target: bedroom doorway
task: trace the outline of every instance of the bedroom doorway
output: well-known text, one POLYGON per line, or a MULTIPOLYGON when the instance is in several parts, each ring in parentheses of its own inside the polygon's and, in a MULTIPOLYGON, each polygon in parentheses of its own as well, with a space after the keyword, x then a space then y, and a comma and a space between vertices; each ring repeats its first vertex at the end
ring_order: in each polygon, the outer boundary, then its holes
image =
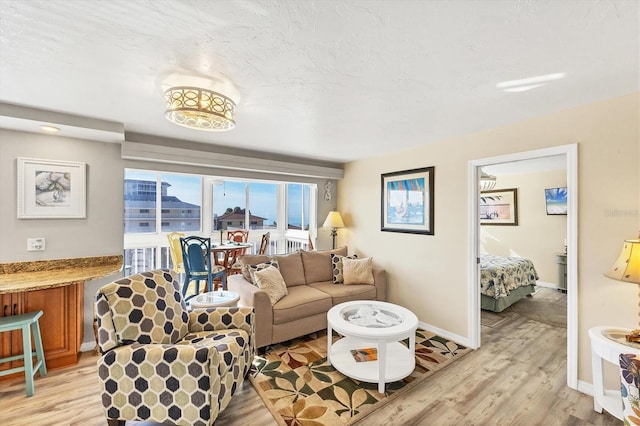
POLYGON ((577 389, 577 372, 578 366, 577 349, 577 220, 577 144, 560 146, 469 161, 469 239, 468 243, 469 257, 472 261, 469 264, 469 300, 470 312, 469 319, 470 341, 472 347, 479 348, 481 344, 481 309, 479 285, 480 279, 480 213, 479 209, 480 195, 479 187, 481 168, 499 164, 528 160, 538 159, 543 160, 548 157, 564 156, 566 163, 567 203, 566 241, 567 249, 566 265, 567 269, 567 361, 567 383, 570 388, 577 389))

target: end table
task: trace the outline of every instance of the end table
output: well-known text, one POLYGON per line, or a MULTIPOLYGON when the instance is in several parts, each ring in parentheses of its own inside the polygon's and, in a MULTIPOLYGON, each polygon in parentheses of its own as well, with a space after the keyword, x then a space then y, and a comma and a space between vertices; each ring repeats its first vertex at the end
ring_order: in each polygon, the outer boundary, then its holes
POLYGON ((623 416, 622 409, 622 398, 619 390, 607 390, 604 388, 603 365, 603 359, 619 367, 619 354, 640 354, 640 345, 634 343, 626 342, 624 336, 631 331, 627 329, 612 327, 594 327, 589 330, 589 336, 591 341, 594 409, 597 413, 602 413, 603 408, 618 419, 622 420, 623 416))

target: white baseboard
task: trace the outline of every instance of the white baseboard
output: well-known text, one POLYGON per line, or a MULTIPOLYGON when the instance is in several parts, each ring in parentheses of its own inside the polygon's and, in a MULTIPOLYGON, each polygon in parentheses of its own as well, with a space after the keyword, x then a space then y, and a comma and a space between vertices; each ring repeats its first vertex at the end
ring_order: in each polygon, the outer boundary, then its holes
POLYGON ((537 281, 535 285, 538 286, 546 288, 556 289, 560 289, 559 285, 558 285, 554 283, 550 283, 541 281, 537 281))
POLYGON ((580 392, 588 395, 593 396, 593 384, 578 380, 578 386, 577 390, 580 392))
POLYGON ((419 320, 419 328, 423 329, 427 331, 431 332, 460 344, 467 347, 472 347, 472 346, 468 337, 464 337, 439 328, 423 322, 419 320))
POLYGON ((96 344, 95 341, 91 341, 87 342, 83 342, 80 347, 80 352, 93 352, 95 348, 96 344))

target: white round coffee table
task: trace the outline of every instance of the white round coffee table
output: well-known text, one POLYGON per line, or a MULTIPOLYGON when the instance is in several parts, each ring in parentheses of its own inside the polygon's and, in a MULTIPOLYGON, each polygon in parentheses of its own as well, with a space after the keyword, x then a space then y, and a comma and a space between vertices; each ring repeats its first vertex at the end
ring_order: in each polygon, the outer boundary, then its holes
POLYGON ((215 291, 203 293, 190 299, 189 303, 192 308, 223 307, 229 307, 236 306, 239 299, 239 294, 236 292, 224 290, 226 291, 215 291))
POLYGON ((415 366, 415 333, 418 326, 417 316, 407 309, 390 303, 378 301, 353 301, 339 304, 330 309, 327 314, 328 327, 327 332, 328 343, 327 352, 327 362, 346 376, 367 382, 378 383, 378 392, 384 393, 386 383, 397 381, 411 374, 415 366), (377 360, 356 362, 357 350, 375 349, 377 360), (334 343, 332 341, 333 329, 344 337, 334 343), (409 348, 399 342, 409 338, 409 348))

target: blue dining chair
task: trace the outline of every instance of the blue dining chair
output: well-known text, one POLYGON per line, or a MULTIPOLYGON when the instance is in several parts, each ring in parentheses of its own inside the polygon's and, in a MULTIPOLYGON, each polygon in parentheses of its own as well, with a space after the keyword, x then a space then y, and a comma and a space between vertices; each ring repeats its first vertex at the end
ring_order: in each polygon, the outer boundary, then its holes
POLYGON ((226 269, 212 262, 211 255, 211 242, 209 238, 194 236, 180 238, 185 274, 185 278, 182 290, 182 294, 186 301, 200 293, 200 282, 206 280, 208 292, 213 291, 213 283, 215 279, 220 278, 223 290, 227 289, 226 280, 226 269), (186 294, 191 281, 195 281, 195 294, 188 296, 186 294))

